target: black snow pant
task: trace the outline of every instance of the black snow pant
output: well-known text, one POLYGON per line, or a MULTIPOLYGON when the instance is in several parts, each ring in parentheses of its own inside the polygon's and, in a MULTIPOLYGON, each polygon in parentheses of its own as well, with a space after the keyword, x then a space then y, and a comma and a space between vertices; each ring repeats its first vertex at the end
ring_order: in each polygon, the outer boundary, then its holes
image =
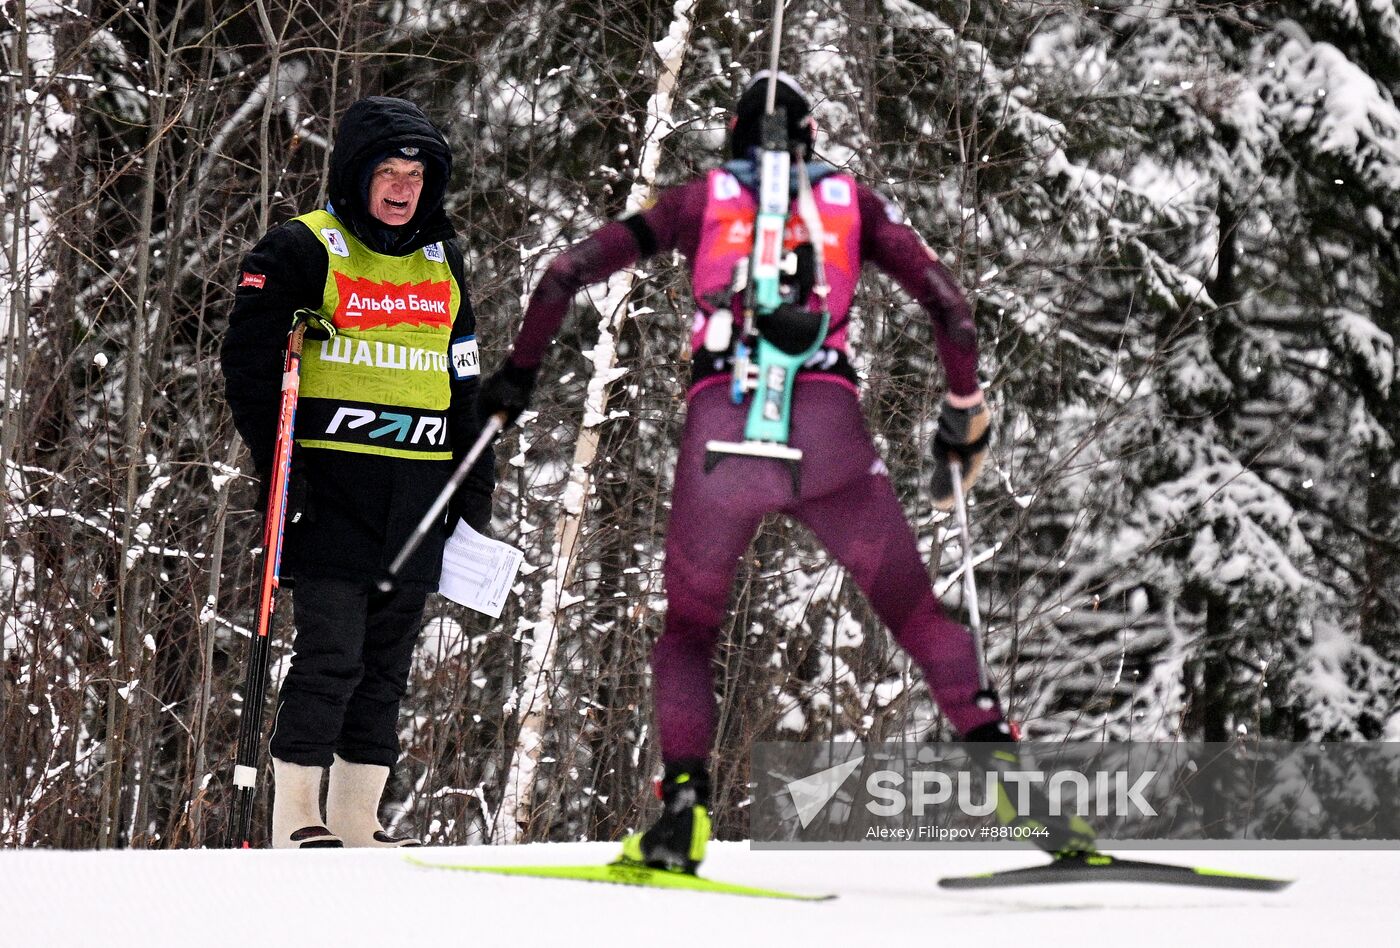
POLYGON ((363 583, 331 578, 299 577, 292 591, 295 628, 290 670, 282 683, 270 747, 272 757, 305 766, 330 766, 334 753, 353 763, 393 766, 399 755, 398 719, 429 588, 422 584, 403 584, 387 595, 363 583))

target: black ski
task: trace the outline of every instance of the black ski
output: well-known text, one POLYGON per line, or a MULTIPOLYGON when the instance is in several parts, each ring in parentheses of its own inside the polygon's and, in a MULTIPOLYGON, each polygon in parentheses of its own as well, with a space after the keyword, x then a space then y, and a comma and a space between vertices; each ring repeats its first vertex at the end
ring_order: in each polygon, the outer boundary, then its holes
POLYGON ((1292 884, 1293 880, 1268 877, 1195 866, 1122 859, 1100 853, 1063 855, 1045 865, 965 876, 945 877, 938 881, 941 888, 964 889, 1071 883, 1116 882, 1131 882, 1263 891, 1279 891, 1292 884))

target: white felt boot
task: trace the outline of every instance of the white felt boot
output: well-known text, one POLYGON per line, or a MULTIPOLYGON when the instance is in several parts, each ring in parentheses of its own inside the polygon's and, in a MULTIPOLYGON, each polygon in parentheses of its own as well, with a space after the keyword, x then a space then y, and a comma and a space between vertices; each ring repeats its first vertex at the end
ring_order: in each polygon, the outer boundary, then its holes
POLYGON ((273 758, 274 790, 272 829, 273 847, 281 849, 340 848, 343 842, 327 829, 321 816, 320 801, 320 790, 325 768, 301 765, 273 758))
POLYGON ((378 818, 379 805, 390 771, 388 766, 352 763, 336 755, 330 771, 327 805, 327 825, 349 847, 402 848, 422 845, 420 841, 411 837, 395 837, 385 832, 378 818))

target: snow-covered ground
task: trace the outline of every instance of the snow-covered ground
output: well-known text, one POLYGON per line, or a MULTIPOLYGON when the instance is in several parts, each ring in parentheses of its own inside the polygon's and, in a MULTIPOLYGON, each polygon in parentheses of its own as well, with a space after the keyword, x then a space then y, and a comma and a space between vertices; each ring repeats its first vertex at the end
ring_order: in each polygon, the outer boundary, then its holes
MULTIPOLYGON (((1254 893, 1125 884, 1071 885, 957 894, 936 888, 936 877, 1034 862, 1035 854, 1005 851, 754 852, 745 843, 714 844, 704 869, 716 879, 840 895, 833 903, 800 903, 427 870, 407 865, 401 852, 351 850, 298 853, 261 851, 77 852, 32 850, 0 852, 0 944, 7 946, 321 946, 589 946, 896 945, 966 945, 1247 946, 1390 945, 1400 936, 1400 852, 1255 852, 1163 853, 1160 858, 1298 878, 1282 893, 1254 893)), ((434 848, 415 851, 426 860, 477 864, 579 863, 605 861, 616 855, 615 844, 558 844, 491 848, 434 848)))

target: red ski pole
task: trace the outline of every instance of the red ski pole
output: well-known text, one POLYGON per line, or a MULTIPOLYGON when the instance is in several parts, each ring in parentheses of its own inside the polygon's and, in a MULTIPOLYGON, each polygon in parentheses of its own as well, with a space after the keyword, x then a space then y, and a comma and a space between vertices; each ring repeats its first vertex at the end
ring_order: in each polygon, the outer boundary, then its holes
POLYGON ((229 848, 252 848, 251 828, 258 776, 270 648, 270 634, 279 586, 280 565, 296 407, 299 393, 299 370, 308 319, 305 311, 299 311, 288 341, 285 357, 276 445, 263 532, 263 565, 255 632, 250 643, 233 779, 234 789, 234 814, 228 834, 229 848))

